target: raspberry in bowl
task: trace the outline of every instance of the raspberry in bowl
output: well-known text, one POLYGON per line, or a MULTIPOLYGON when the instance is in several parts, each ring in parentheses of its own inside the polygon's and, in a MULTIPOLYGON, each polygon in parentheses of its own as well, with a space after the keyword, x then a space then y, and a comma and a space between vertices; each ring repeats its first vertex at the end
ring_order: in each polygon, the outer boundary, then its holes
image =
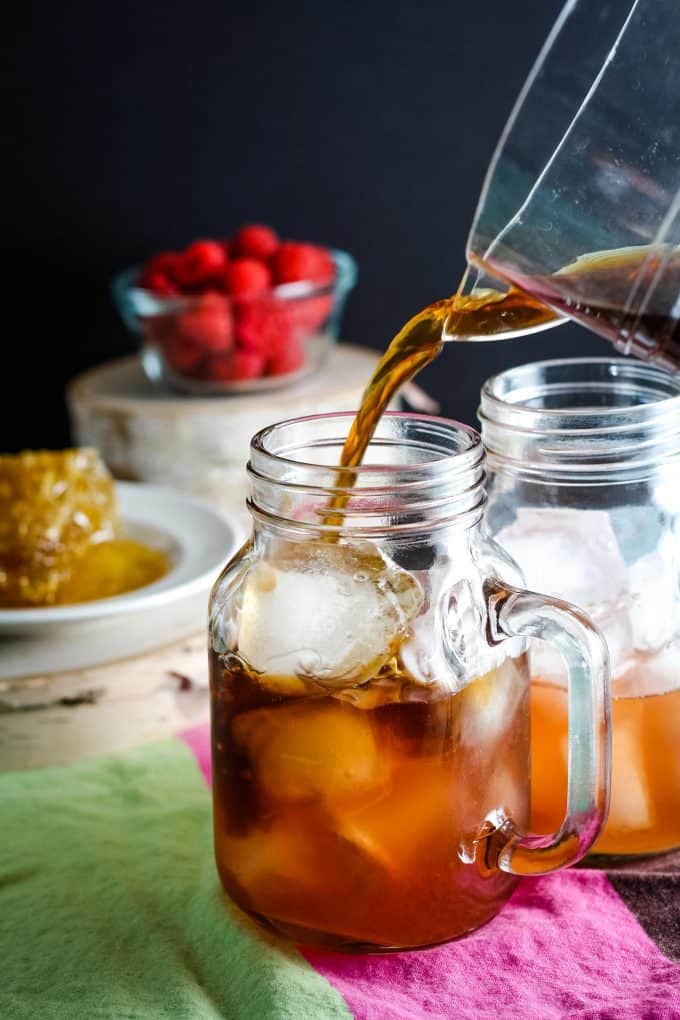
POLYGON ((125 323, 142 337, 142 360, 147 377, 176 389, 199 394, 234 392, 275 388, 289 383, 319 368, 337 335, 345 299, 356 281, 355 260, 347 253, 297 241, 281 241, 270 227, 252 224, 240 228, 233 237, 224 240, 204 239, 195 241, 181 252, 161 252, 144 265, 124 271, 113 280, 113 295, 125 323))

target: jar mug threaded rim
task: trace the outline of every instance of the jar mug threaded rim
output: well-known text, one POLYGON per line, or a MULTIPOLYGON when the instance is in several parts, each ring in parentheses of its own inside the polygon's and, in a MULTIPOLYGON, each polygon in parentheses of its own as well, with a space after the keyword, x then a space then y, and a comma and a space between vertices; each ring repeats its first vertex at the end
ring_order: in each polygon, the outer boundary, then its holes
POLYGON ((263 429, 252 438, 248 471, 250 482, 249 508, 253 516, 271 525, 304 532, 338 532, 355 537, 375 537, 455 526, 471 527, 480 519, 484 505, 485 454, 479 434, 473 428, 444 418, 400 412, 388 412, 381 418, 361 466, 339 469, 341 452, 355 413, 335 412, 288 420, 263 429), (328 511, 331 497, 345 503, 340 512, 340 524, 329 522, 328 511))
POLYGON ((493 471, 560 484, 609 484, 646 479, 660 472, 680 471, 680 376, 673 376, 653 366, 618 358, 577 358, 542 361, 513 368, 487 379, 482 389, 478 414, 488 461, 493 471))

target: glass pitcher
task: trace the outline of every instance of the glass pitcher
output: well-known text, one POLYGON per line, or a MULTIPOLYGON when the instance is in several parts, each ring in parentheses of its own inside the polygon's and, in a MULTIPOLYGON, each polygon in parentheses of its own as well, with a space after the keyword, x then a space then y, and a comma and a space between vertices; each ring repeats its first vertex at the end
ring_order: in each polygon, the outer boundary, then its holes
MULTIPOLYGON (((674 0, 612 0, 598 5, 586 0, 569 0, 548 38, 515 105, 488 170, 466 250, 469 266, 462 292, 478 296, 504 282, 553 309, 554 316, 542 316, 541 329, 570 317, 612 341, 620 351, 655 360, 667 368, 680 369, 680 58, 680 5, 674 0)), ((530 321, 527 329, 513 329, 513 312, 500 306, 493 338, 535 331, 537 323, 530 321)), ((458 326, 454 318, 449 325, 449 339, 455 339, 458 326)))
POLYGON ((500 909, 521 876, 542 874, 578 861, 596 839, 606 815, 609 783, 609 709, 607 652, 602 638, 582 612, 562 601, 530 593, 515 585, 517 568, 483 531, 485 456, 478 433, 458 423, 415 415, 387 414, 381 420, 362 466, 344 471, 340 488, 336 465, 353 416, 333 414, 285 422, 263 430, 253 438, 249 466, 252 537, 216 581, 209 604, 215 851, 222 884, 239 906, 280 934, 323 947, 382 950, 422 947, 452 939, 484 923, 500 909), (549 642, 566 663, 569 695, 569 793, 565 815, 552 834, 529 834, 529 682, 525 646, 528 636, 549 642), (348 500, 339 514, 338 495, 348 500))

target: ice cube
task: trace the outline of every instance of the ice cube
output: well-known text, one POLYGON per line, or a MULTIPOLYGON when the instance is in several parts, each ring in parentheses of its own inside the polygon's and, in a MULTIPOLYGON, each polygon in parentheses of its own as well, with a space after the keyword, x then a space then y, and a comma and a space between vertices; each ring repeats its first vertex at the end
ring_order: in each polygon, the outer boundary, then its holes
POLYGON ((507 764, 499 757, 489 782, 488 791, 485 796, 489 806, 485 814, 487 815, 493 810, 501 809, 505 815, 512 817, 515 822, 524 826, 528 822, 529 806, 529 786, 527 782, 528 765, 519 770, 514 762, 507 764))
POLYGON ((379 755, 368 715, 333 699, 319 699, 312 702, 296 703, 252 710, 236 717, 233 724, 233 737, 236 744, 248 754, 257 787, 264 795, 273 800, 292 800, 315 797, 333 798, 358 797, 378 786, 383 780, 388 766, 379 755))
POLYGON ((265 828, 251 830, 246 836, 218 835, 220 853, 241 888, 252 898, 259 909, 263 909, 272 892, 283 888, 304 889, 313 889, 315 870, 310 862, 305 859, 304 846, 299 832, 291 825, 276 822, 265 828))
POLYGON ((319 542, 300 549, 287 549, 270 562, 260 562, 251 571, 245 582, 238 637, 239 654, 256 670, 266 675, 308 677, 327 686, 357 684, 371 678, 395 650, 398 640, 420 609, 423 599, 422 590, 417 580, 370 543, 346 545, 319 542))
POLYGON ((612 695, 618 699, 635 699, 670 693, 678 688, 678 662, 680 658, 680 640, 674 640, 656 653, 638 654, 626 670, 612 679, 612 695))
POLYGON ((412 770, 400 773, 397 784, 390 788, 386 783, 380 795, 359 806, 350 803, 345 807, 331 806, 331 815, 336 831, 341 838, 393 874, 402 871, 406 874, 419 861, 421 849, 448 838, 453 846, 451 833, 456 831, 463 793, 460 782, 456 782, 455 764, 450 759, 445 768, 440 760, 419 762, 412 770))
POLYGON ((525 649, 526 642, 520 638, 492 644, 487 639, 486 601, 483 594, 481 580, 463 576, 468 565, 471 572, 476 569, 472 563, 466 564, 462 556, 456 555, 443 570, 431 569, 428 578, 426 607, 411 624, 409 640, 402 645, 400 652, 401 663, 412 680, 423 689, 425 697, 442 696, 461 690, 470 680, 471 667, 478 677, 498 667, 508 658, 520 656, 525 649))
POLYGON ((478 662, 489 647, 486 641, 485 626, 481 611, 482 599, 474 595, 469 580, 460 578, 460 565, 457 560, 442 571, 432 570, 429 579, 427 609, 411 625, 411 639, 402 647, 401 657, 404 668, 415 682, 427 689, 445 694, 461 689, 468 680, 468 661, 478 662))
POLYGON ((497 535, 496 539, 513 557, 522 571, 527 585, 532 590, 566 599, 583 607, 596 603, 614 602, 625 592, 627 584, 626 566, 607 512, 579 510, 568 508, 531 508, 519 507, 515 521, 497 535))
MULTIPOLYGON (((633 652, 633 636, 628 611, 628 569, 606 511, 575 510, 570 508, 518 508, 516 520, 497 535, 497 540, 513 557, 522 571, 528 588, 572 602, 587 612, 604 635, 609 651, 612 670, 625 668, 633 652)), ((531 675, 553 680, 563 678, 566 672, 562 657, 549 645, 539 641, 531 643, 531 675)))
POLYGON ((362 711, 371 711, 380 707, 411 702, 429 702, 433 696, 433 688, 414 681, 409 677, 398 675, 381 676, 369 683, 361 686, 342 689, 333 692, 331 696, 336 699, 345 702, 362 711))
POLYGON ((641 557, 629 567, 630 613, 634 647, 638 650, 647 652, 661 649, 666 644, 680 631, 680 608, 678 604, 677 555, 673 540, 663 542, 660 548, 641 557))
POLYGON ((611 802, 607 825, 609 830, 639 830, 652 828, 655 822, 653 800, 647 788, 647 771, 644 758, 644 736, 640 725, 642 713, 636 713, 634 717, 625 718, 621 716, 615 719, 612 743, 612 789, 611 802))
MULTIPOLYGON (((630 598, 627 593, 616 602, 589 606, 585 607, 595 625, 605 638, 609 655, 611 674, 615 675, 628 668, 634 657, 633 632, 629 612, 630 598)), ((567 675, 565 669, 562 675, 567 675)))
POLYGON ((346 838, 337 831, 330 815, 307 805, 292 807, 265 826, 240 839, 228 837, 218 843, 218 851, 226 866, 227 887, 235 887, 240 902, 278 922, 306 929, 334 930, 345 935, 355 931, 375 939, 374 925, 379 922, 370 906, 395 893, 394 880, 412 880, 412 871, 400 875, 389 844, 385 848, 365 840, 346 838))
POLYGON ((461 741, 465 746, 480 748, 489 753, 495 753, 497 742, 504 733, 511 733, 517 722, 517 715, 528 695, 528 681, 524 656, 517 659, 508 658, 502 665, 475 679, 455 696, 460 719, 461 741))

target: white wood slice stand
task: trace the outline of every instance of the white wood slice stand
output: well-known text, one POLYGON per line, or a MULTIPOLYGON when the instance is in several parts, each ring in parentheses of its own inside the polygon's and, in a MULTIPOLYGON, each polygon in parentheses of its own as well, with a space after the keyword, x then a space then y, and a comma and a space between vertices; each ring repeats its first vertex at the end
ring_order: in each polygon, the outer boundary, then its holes
POLYGON ((140 656, 91 668, 0 681, 0 770, 31 768, 68 763, 82 758, 113 753, 171 735, 207 720, 209 716, 206 634, 202 632, 140 656))
POLYGON ((67 396, 75 444, 96 446, 117 478, 169 485, 204 499, 225 512, 238 514, 243 519, 247 484, 245 468, 248 459, 250 438, 260 429, 283 419, 318 413, 356 410, 365 386, 377 361, 376 353, 341 342, 331 350, 327 363, 320 371, 291 386, 262 393, 203 398, 181 395, 154 387, 147 379, 136 356, 112 362, 83 374, 69 385, 67 396))

